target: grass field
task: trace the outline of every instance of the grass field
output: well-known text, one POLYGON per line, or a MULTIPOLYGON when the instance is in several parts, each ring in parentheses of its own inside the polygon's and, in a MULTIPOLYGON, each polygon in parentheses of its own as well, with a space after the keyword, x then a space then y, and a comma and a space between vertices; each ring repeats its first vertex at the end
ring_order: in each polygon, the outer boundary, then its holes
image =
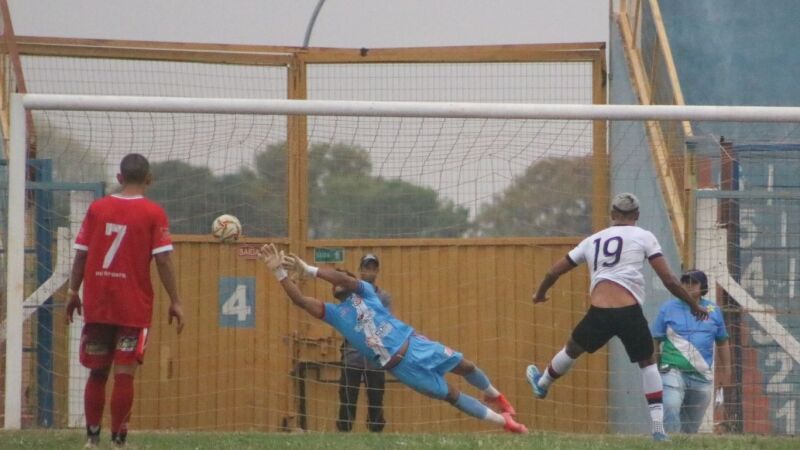
MULTIPOLYGON (((304 434, 181 432, 133 432, 129 438, 129 449, 335 449, 349 450, 428 449, 470 449, 491 450, 524 449, 559 450, 570 449, 643 449, 651 450, 655 448, 698 449, 728 449, 733 450, 756 449, 800 449, 800 438, 722 435, 674 436, 671 443, 654 443, 646 436, 612 435, 573 435, 549 433, 535 433, 525 436, 518 436, 503 434, 447 434, 435 435, 413 434, 348 434, 308 433, 304 434)), ((80 449, 86 441, 81 431, 61 431, 28 430, 24 431, 0 431, 0 449, 80 449)), ((100 448, 111 449, 109 435, 104 432, 100 448)))

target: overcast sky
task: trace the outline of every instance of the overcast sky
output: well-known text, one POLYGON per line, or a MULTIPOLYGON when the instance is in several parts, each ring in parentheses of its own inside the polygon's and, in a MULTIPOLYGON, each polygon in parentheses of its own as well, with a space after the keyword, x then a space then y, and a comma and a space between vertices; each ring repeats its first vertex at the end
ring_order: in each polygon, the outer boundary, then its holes
MULTIPOLYGON (((310 46, 343 47, 384 47, 608 41, 608 1, 601 0, 327 0, 321 10, 310 41, 310 46)), ((319 0, 9 0, 13 24, 18 35, 194 42, 301 46, 310 16, 319 0)))

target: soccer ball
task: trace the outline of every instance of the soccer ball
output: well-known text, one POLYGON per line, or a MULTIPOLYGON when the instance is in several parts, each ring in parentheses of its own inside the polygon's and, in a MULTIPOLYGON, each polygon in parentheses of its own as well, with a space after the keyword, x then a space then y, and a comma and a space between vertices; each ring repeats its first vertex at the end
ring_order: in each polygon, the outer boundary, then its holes
POLYGON ((240 221, 234 215, 224 214, 215 219, 212 224, 212 235, 223 243, 232 243, 239 239, 242 230, 240 221))

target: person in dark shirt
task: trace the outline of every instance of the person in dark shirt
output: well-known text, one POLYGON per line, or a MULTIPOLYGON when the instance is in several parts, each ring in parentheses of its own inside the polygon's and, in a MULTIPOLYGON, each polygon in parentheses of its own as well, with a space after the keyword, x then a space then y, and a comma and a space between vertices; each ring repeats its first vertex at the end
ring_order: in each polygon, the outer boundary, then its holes
MULTIPOLYGON (((368 402, 367 425, 368 430, 372 432, 381 432, 386 424, 383 412, 383 402, 385 383, 385 372, 365 357, 345 339, 341 348, 342 356, 342 365, 339 386, 339 399, 340 403, 338 417, 336 424, 338 431, 347 432, 352 430, 353 422, 356 416, 360 387, 364 383, 368 402)), ((373 285, 378 296, 384 307, 391 311, 392 298, 390 294, 377 286, 376 282, 380 269, 380 263, 378 257, 373 254, 366 254, 360 259, 359 274, 361 279, 373 285)))

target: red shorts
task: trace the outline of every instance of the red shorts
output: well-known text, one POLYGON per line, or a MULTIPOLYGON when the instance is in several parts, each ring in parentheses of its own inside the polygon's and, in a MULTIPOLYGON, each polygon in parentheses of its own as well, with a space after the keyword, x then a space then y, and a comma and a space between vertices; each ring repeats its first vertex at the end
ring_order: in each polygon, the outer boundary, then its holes
POLYGON ((97 323, 90 323, 83 326, 80 349, 80 363, 90 369, 99 369, 109 367, 112 363, 120 365, 142 364, 148 332, 148 328, 137 328, 97 323))

